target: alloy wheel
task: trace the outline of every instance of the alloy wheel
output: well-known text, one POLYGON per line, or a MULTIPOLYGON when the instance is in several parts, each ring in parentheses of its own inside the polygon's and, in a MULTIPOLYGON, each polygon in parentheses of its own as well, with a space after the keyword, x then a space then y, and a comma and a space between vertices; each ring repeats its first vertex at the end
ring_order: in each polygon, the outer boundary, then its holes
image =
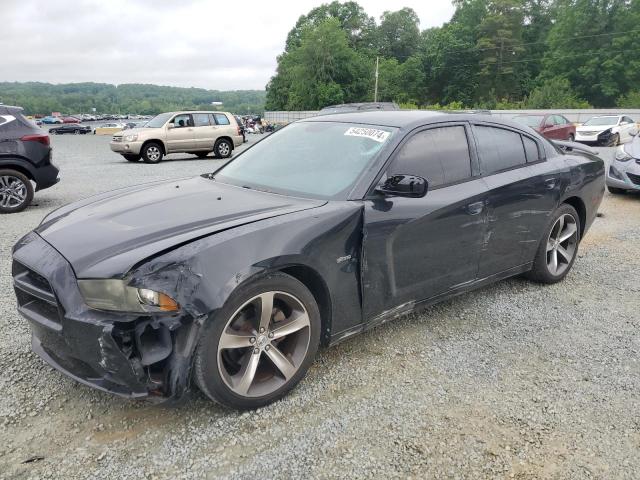
POLYGON ((22 180, 14 176, 8 175, 0 176, 0 207, 11 208, 15 208, 23 204, 26 200, 28 192, 27 187, 22 180))
POLYGON ((218 146, 218 154, 223 157, 225 157, 229 155, 230 151, 230 147, 228 143, 226 142, 221 142, 218 146))
POLYGON ((577 251, 578 237, 578 229, 576 219, 570 214, 562 214, 556 221, 551 230, 547 243, 547 268, 552 275, 558 276, 564 273, 570 265, 577 251))
POLYGON ((238 395, 245 397, 260 397, 274 392, 292 378, 299 369, 309 349, 311 325, 307 310, 299 299, 288 293, 277 291, 269 291, 256 296, 247 301, 235 312, 227 323, 219 339, 217 357, 219 372, 226 386, 238 395))
POLYGON ((159 148, 156 146, 151 146, 147 148, 146 153, 147 158, 151 161, 157 161, 160 157, 161 153, 159 148))

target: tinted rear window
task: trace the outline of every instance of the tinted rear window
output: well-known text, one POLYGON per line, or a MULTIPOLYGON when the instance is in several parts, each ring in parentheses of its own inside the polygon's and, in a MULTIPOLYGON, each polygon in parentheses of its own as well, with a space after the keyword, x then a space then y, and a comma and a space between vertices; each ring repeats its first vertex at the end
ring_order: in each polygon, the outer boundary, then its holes
POLYGON ((483 167, 484 174, 489 175, 493 173, 526 164, 526 159, 523 145, 520 134, 505 129, 483 126, 474 126, 476 136, 479 156, 483 167))
POLYGON ((523 144, 525 149, 527 162, 535 162, 540 160, 540 156, 538 147, 536 142, 530 138, 522 135, 523 144))
POLYGON ((218 125, 230 125, 230 122, 226 115, 217 113, 213 115, 215 119, 215 120, 218 125))

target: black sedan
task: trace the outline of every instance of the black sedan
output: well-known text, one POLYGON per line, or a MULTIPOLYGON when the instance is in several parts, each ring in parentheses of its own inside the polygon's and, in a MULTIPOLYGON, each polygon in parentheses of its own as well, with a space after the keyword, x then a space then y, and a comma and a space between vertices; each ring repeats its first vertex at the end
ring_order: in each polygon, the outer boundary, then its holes
POLYGON ((83 134, 92 133, 92 130, 90 126, 85 126, 78 124, 65 124, 60 126, 49 129, 49 135, 76 134, 83 134))
POLYGON ((541 283, 555 283, 567 276, 576 258, 579 244, 594 220, 604 192, 604 163, 596 156, 575 149, 565 152, 522 125, 481 115, 404 111, 324 115, 291 124, 251 147, 216 172, 192 178, 156 182, 97 195, 56 210, 13 248, 13 275, 19 310, 32 326, 34 350, 50 365, 83 383, 128 397, 176 398, 188 391, 193 380, 209 398, 233 408, 255 408, 281 398, 303 378, 319 346, 329 346, 410 311, 521 273, 541 283))

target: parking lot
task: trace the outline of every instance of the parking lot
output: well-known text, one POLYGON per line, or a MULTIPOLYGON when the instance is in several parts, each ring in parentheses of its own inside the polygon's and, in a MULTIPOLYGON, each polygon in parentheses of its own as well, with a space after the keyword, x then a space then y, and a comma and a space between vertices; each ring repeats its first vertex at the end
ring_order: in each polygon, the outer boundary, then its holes
MULTIPOLYGON (((22 213, 0 217, 0 359, 0 478, 348 478, 640 478, 640 314, 640 195, 605 196, 598 218, 582 244, 574 269, 563 283, 544 287, 516 277, 400 319, 320 353, 305 380, 284 400, 251 413, 232 412, 209 402, 197 390, 183 403, 172 408, 121 399, 80 385, 45 365, 31 350, 28 324, 16 313, 11 276, 11 247, 23 234, 35 227, 46 213, 69 202, 110 189, 159 179, 196 175, 214 170, 223 161, 183 154, 170 155, 160 165, 132 164, 108 150, 109 136, 53 136, 54 161, 61 169, 62 181, 53 188, 36 193, 34 204, 22 213)), ((613 149, 601 148, 601 155, 608 160, 613 149)), ((261 136, 249 135, 250 143, 261 136)))

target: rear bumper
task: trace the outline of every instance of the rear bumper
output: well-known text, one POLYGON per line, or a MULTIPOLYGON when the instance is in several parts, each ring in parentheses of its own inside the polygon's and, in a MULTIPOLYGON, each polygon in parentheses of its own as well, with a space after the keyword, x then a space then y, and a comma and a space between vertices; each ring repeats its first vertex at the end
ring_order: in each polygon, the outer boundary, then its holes
POLYGON ((48 164, 35 170, 34 175, 34 179, 36 183, 36 190, 42 190, 50 187, 54 185, 60 181, 59 174, 59 170, 56 166, 52 164, 48 164))
POLYGON ((14 251, 12 272, 19 313, 29 322, 32 333, 32 348, 42 359, 57 370, 83 384, 127 398, 147 398, 158 401, 180 398, 188 389, 192 355, 195 342, 188 342, 199 330, 198 324, 187 317, 162 315, 148 316, 94 310, 86 306, 79 290, 71 265, 52 247, 37 234, 31 232, 17 244, 14 251))

